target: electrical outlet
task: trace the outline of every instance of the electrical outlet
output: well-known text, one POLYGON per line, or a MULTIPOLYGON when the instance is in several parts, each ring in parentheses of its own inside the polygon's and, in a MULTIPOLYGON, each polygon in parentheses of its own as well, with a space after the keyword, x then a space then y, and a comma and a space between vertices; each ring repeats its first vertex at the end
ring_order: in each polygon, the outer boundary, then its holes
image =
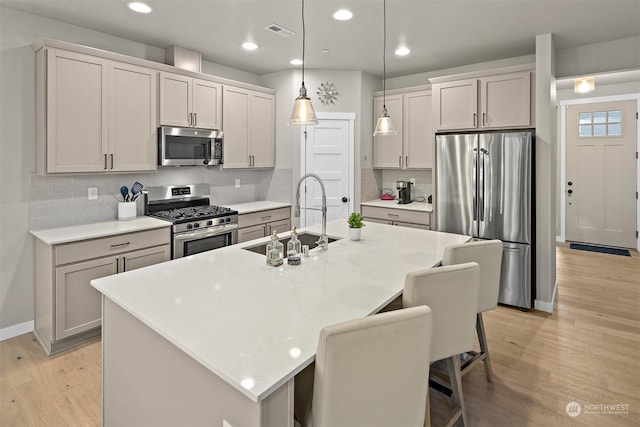
POLYGON ((88 187, 88 200, 97 200, 98 198, 98 188, 96 187, 88 187))
POLYGON ((241 184, 239 183, 241 182, 240 179, 235 179, 235 186, 236 188, 240 188, 241 184))
POLYGON ((416 182, 416 179, 414 178, 410 178, 410 183, 415 186, 416 182))

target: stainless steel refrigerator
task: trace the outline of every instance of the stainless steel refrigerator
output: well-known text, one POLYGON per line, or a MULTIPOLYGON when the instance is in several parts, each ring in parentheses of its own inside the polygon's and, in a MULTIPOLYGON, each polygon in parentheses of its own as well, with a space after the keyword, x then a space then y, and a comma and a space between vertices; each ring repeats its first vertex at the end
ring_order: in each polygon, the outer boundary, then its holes
POLYGON ((534 134, 532 130, 483 133, 453 134, 437 134, 436 139, 436 183, 435 206, 438 231, 466 234, 481 239, 501 239, 504 244, 499 303, 530 309, 535 298, 534 274, 535 254, 533 245, 535 232, 534 179, 534 134))

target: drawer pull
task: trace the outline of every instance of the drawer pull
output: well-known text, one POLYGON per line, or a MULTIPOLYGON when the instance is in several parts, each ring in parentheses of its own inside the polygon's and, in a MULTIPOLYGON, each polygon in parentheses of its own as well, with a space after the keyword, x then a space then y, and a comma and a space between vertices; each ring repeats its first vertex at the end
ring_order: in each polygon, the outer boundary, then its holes
POLYGON ((267 220, 271 218, 273 216, 269 215, 268 216, 264 216, 260 217, 263 219, 261 220, 267 220))
POLYGON ((388 216, 391 217, 395 218, 399 218, 399 215, 397 214, 393 214, 389 213, 388 216))
POLYGON ((124 242, 126 243, 115 244, 111 244, 111 249, 114 249, 127 246, 131 243, 129 242, 124 242))

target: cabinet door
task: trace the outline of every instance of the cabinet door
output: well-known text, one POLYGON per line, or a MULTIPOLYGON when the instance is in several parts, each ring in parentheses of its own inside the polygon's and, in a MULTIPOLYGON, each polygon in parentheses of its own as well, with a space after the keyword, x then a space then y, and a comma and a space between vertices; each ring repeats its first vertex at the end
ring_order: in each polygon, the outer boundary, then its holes
POLYGON ((47 53, 47 139, 46 158, 47 172, 90 172, 103 171, 107 168, 106 161, 108 142, 108 131, 106 127, 108 113, 107 70, 103 59, 75 53, 51 49, 47 53))
POLYGON ((268 228, 267 235, 271 235, 274 231, 277 233, 281 233, 286 232, 291 230, 291 226, 289 218, 285 220, 277 221, 268 224, 268 228))
POLYGON ((88 330, 101 325, 101 293, 91 286, 90 280, 112 275, 117 272, 117 257, 106 257, 100 259, 78 263, 56 268, 55 301, 55 339, 59 340, 88 330))
POLYGON ((252 166, 257 167, 275 167, 275 97, 270 94, 255 92, 251 96, 250 126, 250 149, 249 154, 253 156, 252 161, 252 166))
POLYGON ((481 79, 481 111, 480 124, 482 128, 496 128, 525 126, 531 126, 531 94, 530 71, 520 72, 486 77, 481 79))
POLYGON ((405 167, 410 168, 428 169, 432 168, 433 162, 433 152, 435 135, 432 126, 432 97, 430 92, 424 91, 420 92, 408 93, 404 95, 404 145, 405 167))
POLYGON ((190 118, 192 103, 192 78, 170 73, 160 73, 160 124, 166 126, 174 126, 187 127, 191 125, 190 118))
POLYGON ((476 129, 478 126, 478 118, 477 114, 478 104, 478 83, 476 79, 458 81, 442 83, 433 85, 433 90, 436 125, 436 130, 476 129))
POLYGON ((120 267, 120 271, 129 271, 170 260, 170 245, 164 245, 162 246, 146 249, 128 253, 122 256, 122 264, 120 267))
POLYGON ((235 168, 245 168, 249 167, 249 121, 250 113, 251 91, 235 87, 225 86, 223 89, 223 103, 224 159, 223 167, 226 169, 235 168))
POLYGON ((265 237, 266 233, 266 225, 258 225, 254 226, 242 228, 238 230, 238 243, 242 243, 248 241, 260 238, 265 237))
POLYGON ((157 167, 157 106, 156 102, 157 82, 157 71, 122 63, 113 63, 110 81, 109 158, 109 170, 118 171, 154 171, 157 167))
MULTIPOLYGON (((388 114, 391 118, 395 130, 397 134, 386 136, 375 136, 373 143, 374 144, 373 163, 374 168, 389 168, 398 169, 403 167, 404 163, 402 150, 403 138, 403 100, 402 95, 391 95, 386 97, 386 105, 388 114)), ((376 97, 374 100, 374 126, 383 109, 383 97, 376 97)))
POLYGON ((222 125, 222 85, 205 80, 193 79, 193 105, 194 121, 193 125, 198 128, 211 129, 220 130, 222 125))

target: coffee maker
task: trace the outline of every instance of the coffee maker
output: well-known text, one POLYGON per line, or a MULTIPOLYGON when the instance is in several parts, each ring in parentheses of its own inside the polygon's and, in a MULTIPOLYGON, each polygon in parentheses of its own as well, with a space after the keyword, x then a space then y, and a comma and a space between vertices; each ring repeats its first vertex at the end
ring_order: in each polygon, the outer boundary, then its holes
POLYGON ((396 186, 398 190, 398 204, 407 204, 412 202, 411 197, 411 187, 412 183, 408 181, 397 181, 396 186))

